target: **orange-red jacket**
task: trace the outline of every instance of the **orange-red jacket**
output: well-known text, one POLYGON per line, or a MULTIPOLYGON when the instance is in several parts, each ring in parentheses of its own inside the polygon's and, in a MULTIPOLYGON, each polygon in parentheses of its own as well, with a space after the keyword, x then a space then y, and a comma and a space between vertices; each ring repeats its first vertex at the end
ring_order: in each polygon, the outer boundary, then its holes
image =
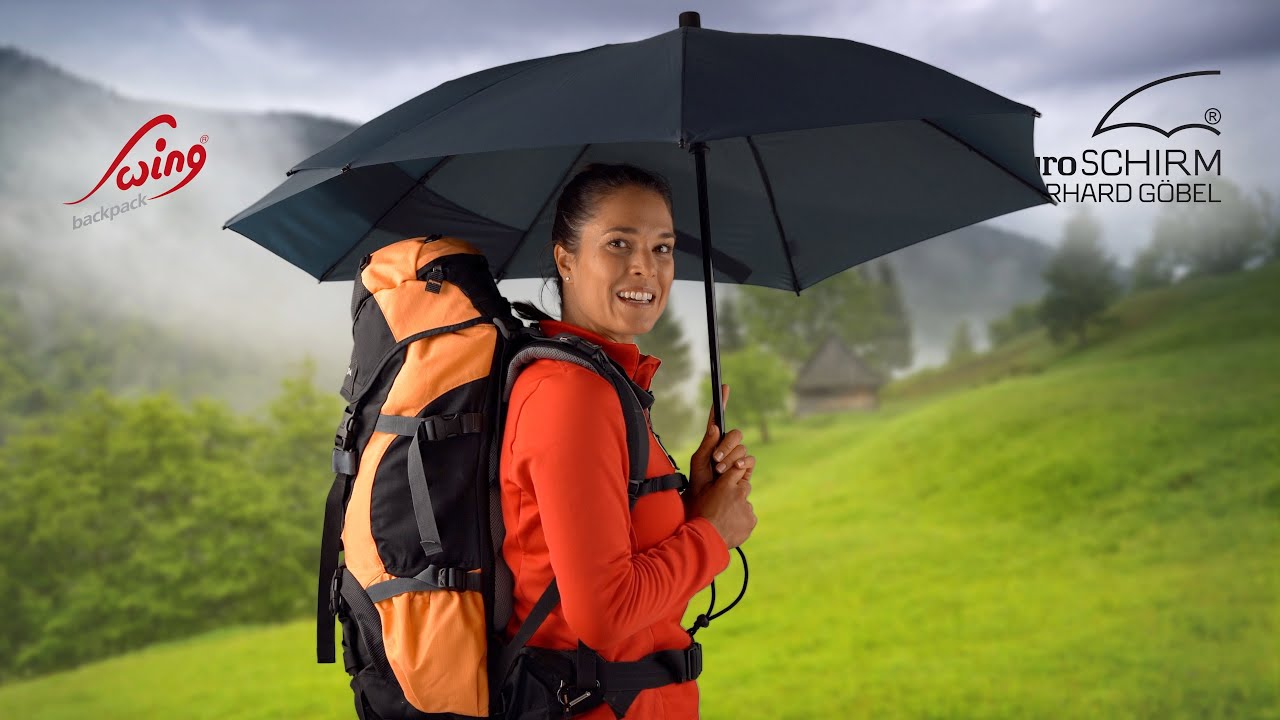
MULTIPOLYGON (((528 365, 515 381, 508 411, 500 463, 502 511, 507 533, 502 552, 514 575, 514 613, 506 632, 509 640, 553 578, 557 578, 562 600, 529 641, 533 646, 570 650, 581 640, 608 661, 633 661, 656 651, 689 647, 691 639, 680 623, 690 599, 730 564, 728 548, 716 529, 706 518, 687 519, 682 499, 674 489, 642 496, 630 510, 627 492, 628 463, 624 416, 615 388, 592 370, 564 361, 540 359, 528 365)), ((625 714, 628 720, 688 719, 698 717, 699 696, 695 681, 641 691, 625 714)), ((540 322, 546 335, 570 332, 595 342, 647 391, 660 359, 640 353, 635 344, 613 342, 591 331, 563 322, 549 320, 540 322)), ((651 432, 647 478, 676 471, 651 432)), ((617 717, 606 703, 579 717, 589 720, 617 717)))

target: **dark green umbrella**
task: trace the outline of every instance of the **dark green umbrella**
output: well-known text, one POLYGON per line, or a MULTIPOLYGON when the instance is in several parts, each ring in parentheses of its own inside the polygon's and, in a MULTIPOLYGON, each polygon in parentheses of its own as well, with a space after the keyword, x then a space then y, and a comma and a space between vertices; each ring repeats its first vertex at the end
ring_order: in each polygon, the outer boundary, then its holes
POLYGON ((715 423, 724 431, 713 281, 788 289, 797 292, 850 267, 951 230, 1052 200, 1042 182, 1033 153, 1034 110, 931 65, 870 45, 834 38, 724 32, 700 28, 698 13, 685 12, 678 29, 647 39, 508 64, 444 83, 379 116, 288 171, 288 180, 225 224, 322 281, 352 279, 362 256, 403 238, 441 233, 463 237, 485 253, 496 279, 543 277, 555 271, 546 251, 556 197, 578 168, 590 162, 630 162, 665 175, 672 185, 678 250, 701 263, 677 263, 676 278, 705 283, 715 423))
POLYGON ((679 28, 652 38, 508 64, 449 81, 390 110, 289 170, 285 182, 225 224, 322 281, 352 279, 362 256, 403 238, 440 233, 463 237, 485 253, 497 279, 542 277, 555 272, 545 251, 557 193, 578 168, 590 162, 629 162, 661 173, 672 183, 678 251, 702 262, 677 263, 676 279, 705 282, 715 422, 724 431, 713 280, 801 291, 823 279, 876 257, 967 225, 1052 200, 1046 191, 1033 154, 1034 110, 921 61, 858 42, 821 37, 733 33, 699 28, 698 13, 681 13, 679 28))

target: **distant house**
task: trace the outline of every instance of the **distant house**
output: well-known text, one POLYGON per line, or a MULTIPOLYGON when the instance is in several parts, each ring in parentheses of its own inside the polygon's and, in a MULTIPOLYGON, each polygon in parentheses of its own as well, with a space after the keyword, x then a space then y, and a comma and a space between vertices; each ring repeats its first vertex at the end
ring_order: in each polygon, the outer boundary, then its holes
POLYGON ((832 335, 805 363, 797 374, 793 389, 795 403, 794 414, 799 417, 811 414, 852 410, 875 410, 878 406, 878 391, 885 381, 838 338, 832 335))

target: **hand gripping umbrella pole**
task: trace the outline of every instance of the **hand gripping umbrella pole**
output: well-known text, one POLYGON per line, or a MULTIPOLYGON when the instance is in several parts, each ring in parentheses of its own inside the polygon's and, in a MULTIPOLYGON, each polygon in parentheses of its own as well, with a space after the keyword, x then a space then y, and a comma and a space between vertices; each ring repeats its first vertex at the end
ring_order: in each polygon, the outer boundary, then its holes
MULTIPOLYGON (((690 148, 698 177, 698 215, 699 233, 703 242, 703 290, 707 296, 707 342, 712 362, 712 405, 720 438, 724 436, 724 406, 721 394, 721 374, 719 370, 719 337, 716 333, 716 284, 712 280, 712 223, 707 196, 707 144, 696 141, 690 148)), ((713 620, 733 609, 746 593, 746 581, 748 577, 746 566, 746 554, 741 547, 734 547, 742 561, 742 588, 727 608, 716 613, 716 580, 712 579, 712 596, 705 612, 698 616, 689 632, 690 637, 709 624, 713 620)), ((698 13, 680 13, 680 27, 698 27, 698 13)), ((712 464, 712 474, 717 475, 713 459, 712 464)))

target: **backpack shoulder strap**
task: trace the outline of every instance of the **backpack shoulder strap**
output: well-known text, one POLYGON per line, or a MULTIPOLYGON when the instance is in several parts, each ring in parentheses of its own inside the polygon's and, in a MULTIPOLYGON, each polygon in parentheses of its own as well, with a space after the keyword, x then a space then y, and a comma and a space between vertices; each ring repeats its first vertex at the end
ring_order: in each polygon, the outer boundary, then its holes
POLYGON ((628 493, 633 507, 644 480, 648 465, 648 425, 643 411, 653 404, 653 396, 634 383, 617 363, 608 357, 599 346, 585 339, 566 333, 551 338, 534 334, 509 360, 502 398, 503 407, 508 403, 516 378, 525 367, 537 359, 552 359, 571 362, 600 374, 613 385, 620 399, 625 422, 629 462, 628 493))
MULTIPOLYGON (((652 394, 635 384, 617 363, 608 357, 599 346, 583 338, 567 333, 548 338, 535 329, 525 329, 527 337, 521 347, 512 354, 508 364, 501 402, 504 416, 516 378, 523 369, 536 360, 546 358, 571 362, 598 373, 613 385, 619 396, 625 420, 629 461, 628 496, 632 508, 640 496, 658 488, 652 483, 646 483, 648 460, 648 424, 643 412, 654 403, 652 394)), ((509 673, 516 657, 560 600, 557 582, 553 579, 517 632, 501 653, 499 668, 504 678, 509 673)), ((666 481, 668 475, 656 480, 666 481)))

